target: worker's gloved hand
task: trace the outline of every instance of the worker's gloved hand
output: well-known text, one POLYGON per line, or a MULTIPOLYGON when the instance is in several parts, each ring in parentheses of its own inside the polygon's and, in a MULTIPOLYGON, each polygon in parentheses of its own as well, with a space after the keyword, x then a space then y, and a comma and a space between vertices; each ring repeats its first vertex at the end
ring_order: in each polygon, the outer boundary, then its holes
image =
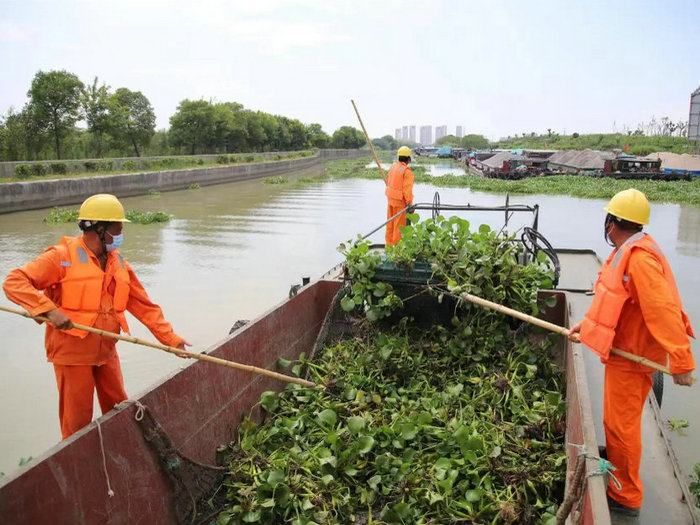
POLYGON ((675 384, 683 386, 693 386, 694 380, 692 376, 692 372, 684 372, 686 373, 674 374, 672 376, 675 384))
POLYGON ((414 213, 415 211, 415 204, 411 204, 407 206, 409 207, 408 208, 407 213, 414 213))
POLYGON ((64 314, 58 309, 53 309, 43 314, 43 316, 49 319, 49 320, 55 328, 63 330, 68 330, 72 328, 73 324, 71 320, 64 314))
POLYGON ((581 324, 580 322, 576 324, 569 330, 569 332, 568 339, 573 342, 578 343, 580 343, 580 338, 581 324))

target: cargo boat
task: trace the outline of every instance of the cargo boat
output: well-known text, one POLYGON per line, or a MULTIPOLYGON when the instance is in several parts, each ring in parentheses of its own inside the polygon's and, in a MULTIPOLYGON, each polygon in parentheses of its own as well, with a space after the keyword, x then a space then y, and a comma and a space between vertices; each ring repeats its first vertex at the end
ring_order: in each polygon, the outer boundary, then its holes
MULTIPOLYGON (((135 399, 126 401, 34 460, 31 464, 0 481, 0 522, 15 523, 92 524, 98 523, 129 524, 211 523, 216 517, 201 514, 201 502, 219 482, 226 470, 217 465, 217 449, 236 439, 238 424, 267 390, 279 391, 286 385, 273 379, 197 361, 166 378, 135 399)), ((237 324, 237 329, 205 352, 211 355, 277 371, 279 357, 293 360, 319 346, 332 331, 342 330, 342 322, 332 304, 343 284, 342 265, 338 265, 319 279, 294 288, 288 298, 250 322, 237 324)), ((582 347, 561 337, 553 351, 565 370, 567 409, 566 443, 578 443, 594 454, 598 449, 582 347)), ((587 250, 556 250, 562 261, 560 290, 539 292, 556 298, 556 304, 540 315, 548 321, 568 327, 572 307, 579 308, 591 299, 585 295, 589 282, 581 281, 581 269, 601 264, 595 253, 587 250)), ((576 523, 602 525, 611 523, 602 476, 589 477, 575 508, 576 523)), ((570 484, 578 453, 575 447, 567 447, 567 489, 570 484)), ((584 469, 587 474, 599 470, 598 462, 588 458, 584 469)), ((689 523, 695 523, 692 511, 685 506, 689 523)), ((676 493, 681 493, 683 483, 679 481, 676 493)), ((505 212, 508 221, 509 205, 506 201, 505 212)))

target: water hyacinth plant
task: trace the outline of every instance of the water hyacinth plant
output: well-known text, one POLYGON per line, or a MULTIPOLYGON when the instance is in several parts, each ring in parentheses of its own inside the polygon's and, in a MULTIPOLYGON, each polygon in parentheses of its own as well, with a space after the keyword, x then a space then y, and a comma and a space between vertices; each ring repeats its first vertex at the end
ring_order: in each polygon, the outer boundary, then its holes
MULTIPOLYGON (((312 360, 303 355, 297 363, 281 359, 279 364, 326 386, 324 391, 292 385, 280 393, 265 392, 258 403, 267 415, 261 425, 248 418, 239 427, 239 439, 224 449, 229 471, 212 502, 219 525, 249 523, 309 525, 335 523, 551 523, 563 491, 566 458, 564 450, 565 408, 562 373, 550 355, 552 336, 529 337, 527 326, 514 329, 501 315, 481 309, 456 307, 451 323, 420 330, 407 316, 396 323, 381 322, 392 311, 401 312, 402 301, 388 283, 377 282, 373 275, 383 258, 363 241, 343 246, 351 285, 341 303, 343 309, 358 317, 353 335, 328 343, 312 360)), ((430 263, 435 277, 511 305, 532 312, 537 310, 536 288, 551 286, 551 274, 544 264, 518 265, 503 238, 483 226, 472 233, 467 222, 456 219, 440 219, 415 225, 386 256, 397 263, 412 264, 417 257, 430 263)))
MULTIPOLYGON (((129 210, 125 212, 126 218, 133 223, 140 224, 147 224, 165 222, 170 221, 171 215, 161 211, 147 212, 143 212, 135 210, 129 210)), ((43 219, 44 222, 52 224, 74 222, 78 221, 79 210, 75 209, 61 208, 52 208, 48 216, 43 219)))

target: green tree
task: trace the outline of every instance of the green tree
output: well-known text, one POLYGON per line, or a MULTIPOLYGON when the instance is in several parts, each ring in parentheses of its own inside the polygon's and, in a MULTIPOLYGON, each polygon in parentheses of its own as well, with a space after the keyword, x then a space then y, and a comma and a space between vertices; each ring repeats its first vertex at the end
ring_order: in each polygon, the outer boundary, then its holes
POLYGON ((460 141, 455 135, 450 134, 440 138, 435 141, 435 146, 441 147, 446 146, 459 147, 460 141))
POLYGON ((28 117, 26 111, 17 112, 11 107, 6 116, 0 124, 1 128, 0 149, 0 158, 4 161, 15 161, 29 158, 27 146, 28 117))
POLYGON ((464 136, 461 140, 461 147, 467 149, 488 149, 490 145, 489 141, 484 136, 476 134, 469 134, 464 136))
POLYGON ((207 142, 213 134, 215 117, 214 108, 209 102, 202 100, 191 101, 186 99, 180 102, 175 114, 170 119, 170 139, 172 144, 177 147, 186 147, 190 154, 194 155, 198 149, 203 150, 207 142))
POLYGON ((372 142, 375 148, 385 150, 390 150, 392 151, 398 149, 398 143, 392 136, 388 134, 378 139, 372 139, 372 142))
POLYGON ((30 99, 31 114, 38 130, 45 131, 53 136, 56 156, 60 160, 62 141, 68 132, 72 130, 75 123, 80 117, 80 108, 81 96, 84 86, 77 76, 62 70, 45 72, 39 71, 35 76, 27 95, 30 99))
POLYGON ((119 88, 111 98, 112 113, 114 117, 114 135, 125 144, 131 144, 137 157, 141 157, 139 148, 147 147, 155 131, 155 114, 148 98, 139 91, 132 91, 126 88, 119 88))
POLYGON ((98 78, 95 77, 93 83, 86 88, 82 94, 81 101, 89 133, 94 136, 96 144, 96 157, 102 157, 103 153, 103 146, 105 134, 115 127, 114 118, 114 114, 110 110, 110 97, 109 86, 103 84, 98 87, 98 78))
POLYGON ((291 119, 284 117, 280 117, 287 132, 287 142, 282 149, 287 150, 301 150, 307 148, 308 146, 306 127, 303 123, 296 119, 291 119))
POLYGON ((312 147, 321 149, 326 148, 330 145, 331 138, 328 134, 323 131, 321 124, 313 123, 306 126, 306 134, 308 143, 312 147))
POLYGON ((358 149, 365 144, 365 138, 363 133, 359 130, 350 126, 342 126, 333 133, 331 144, 333 148, 346 149, 358 149))
POLYGON ((260 111, 256 111, 255 118, 250 122, 251 126, 259 125, 261 127, 255 131, 259 133, 262 129, 262 135, 256 140, 251 140, 250 145, 253 150, 259 151, 279 149, 279 145, 283 138, 283 131, 277 118, 270 114, 260 111))
MULTIPOLYGON (((243 105, 235 102, 216 104, 220 117, 215 116, 215 130, 217 127, 217 118, 225 119, 224 144, 224 150, 227 152, 238 152, 247 151, 248 133, 243 105)), ((223 125, 222 121, 219 125, 223 125)))

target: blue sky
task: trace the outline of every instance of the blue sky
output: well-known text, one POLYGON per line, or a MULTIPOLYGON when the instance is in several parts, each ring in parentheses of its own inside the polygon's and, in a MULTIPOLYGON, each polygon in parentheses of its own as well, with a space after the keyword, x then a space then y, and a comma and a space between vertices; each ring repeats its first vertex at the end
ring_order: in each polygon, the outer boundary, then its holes
POLYGON ((144 92, 156 110, 158 128, 166 127, 180 100, 187 98, 240 102, 246 107, 297 118, 306 123, 319 122, 329 133, 342 125, 358 125, 349 99, 355 98, 371 136, 391 134, 402 125, 446 124, 452 133, 456 124, 493 138, 522 132, 613 132, 661 116, 687 120, 690 93, 700 85, 700 3, 696 0, 642 1, 495 1, 368 1, 260 0, 256 1, 170 0, 0 0, 0 113, 23 106, 32 77, 39 70, 64 69, 78 75, 87 84, 96 76, 114 89, 124 87, 144 92))

